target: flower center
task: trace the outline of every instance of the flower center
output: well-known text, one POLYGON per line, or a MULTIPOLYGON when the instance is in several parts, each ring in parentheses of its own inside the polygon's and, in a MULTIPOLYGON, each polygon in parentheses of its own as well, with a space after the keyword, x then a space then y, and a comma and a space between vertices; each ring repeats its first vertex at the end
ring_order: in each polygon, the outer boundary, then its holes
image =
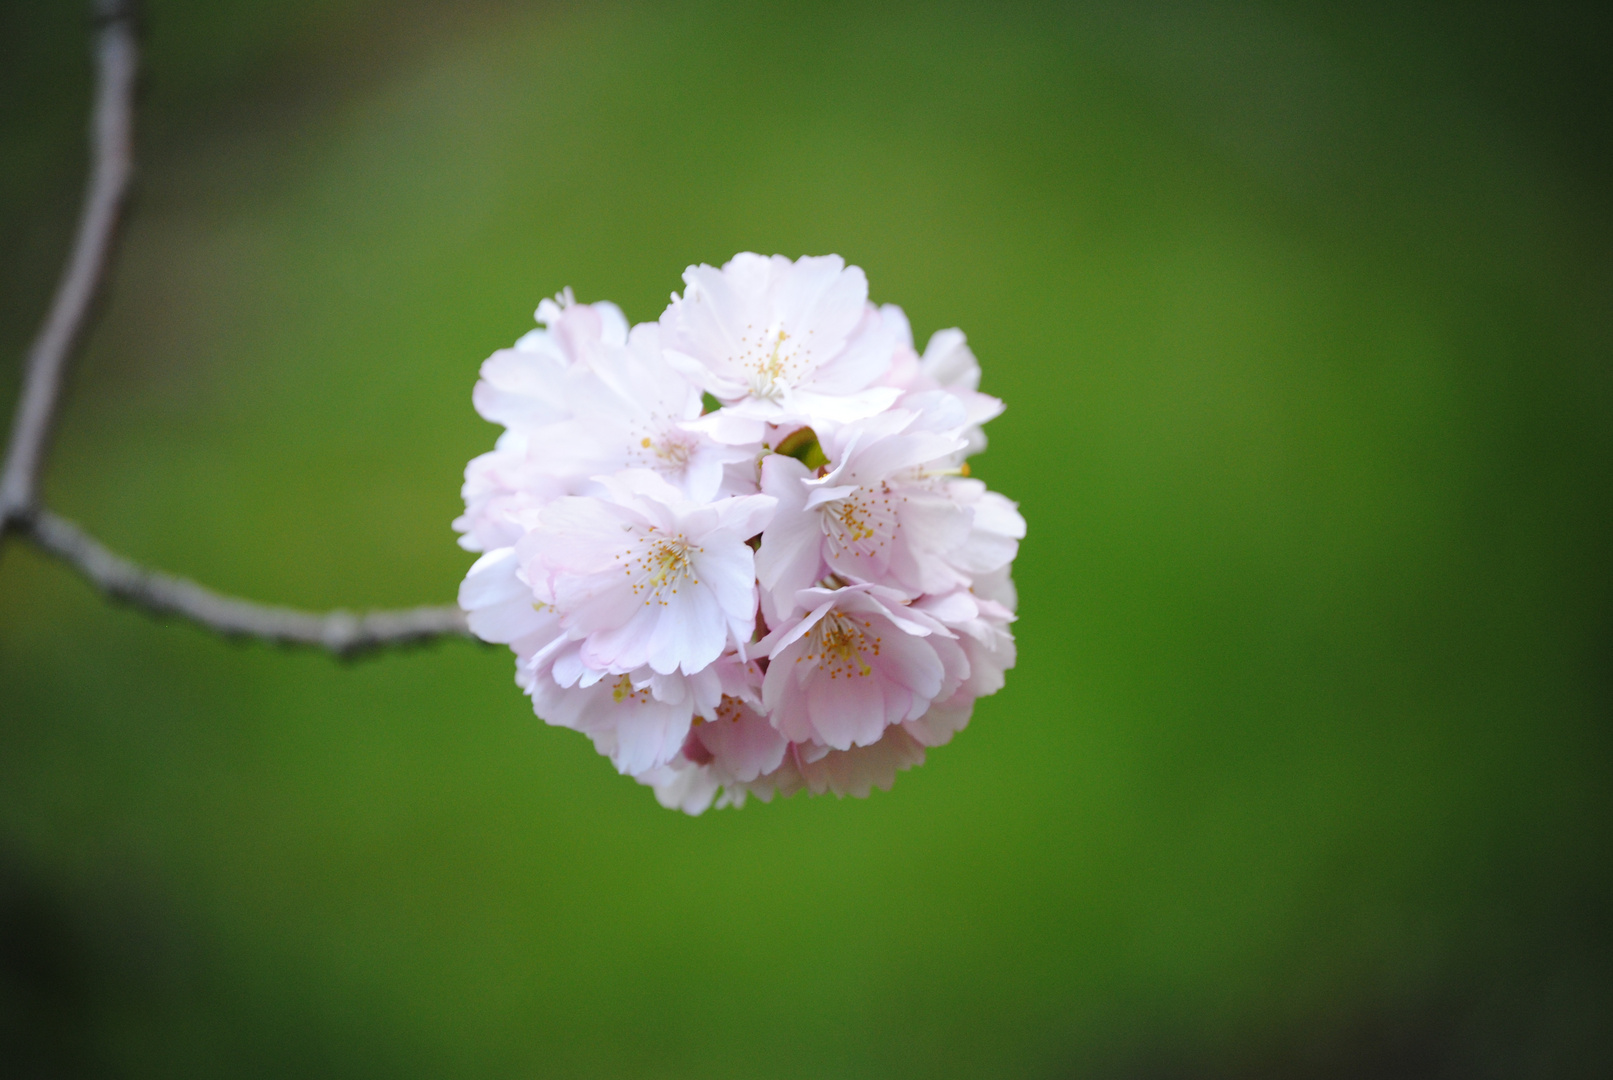
POLYGON ((686 581, 698 586, 699 582, 695 575, 691 557, 703 549, 687 542, 683 536, 667 537, 652 529, 637 554, 629 553, 626 574, 633 578, 635 564, 639 571, 631 586, 634 595, 643 595, 645 604, 658 603, 665 607, 669 601, 665 598, 677 593, 678 587, 686 581))
POLYGON ((785 344, 792 336, 781 326, 775 323, 752 341, 748 334, 741 341, 745 347, 740 362, 749 371, 748 381, 750 394, 755 397, 777 402, 798 377, 801 359, 796 348, 786 349, 785 344))
POLYGON ((614 682, 611 687, 613 701, 619 704, 626 700, 636 703, 642 703, 649 700, 650 694, 648 689, 634 689, 629 675, 623 673, 614 682))
POLYGON ((843 498, 822 506, 820 519, 831 557, 846 553, 856 556, 870 557, 886 546, 887 540, 893 538, 902 525, 896 515, 896 505, 904 499, 891 491, 888 483, 876 487, 859 487, 843 498))
POLYGON ((658 439, 647 435, 640 440, 642 450, 648 451, 651 458, 650 465, 662 472, 681 473, 686 470, 697 448, 696 440, 691 434, 675 430, 663 433, 658 439))
POLYGON ((872 668, 866 657, 878 657, 883 638, 871 635, 872 622, 837 613, 829 613, 809 632, 806 652, 797 661, 815 662, 821 671, 826 671, 831 679, 856 676, 865 677, 872 674, 872 668))

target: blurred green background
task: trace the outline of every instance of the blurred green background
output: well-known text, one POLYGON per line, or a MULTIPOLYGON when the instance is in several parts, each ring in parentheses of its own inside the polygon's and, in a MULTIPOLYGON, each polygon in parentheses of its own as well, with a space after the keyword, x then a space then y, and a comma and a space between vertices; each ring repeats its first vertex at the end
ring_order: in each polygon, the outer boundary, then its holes
MULTIPOLYGON (((977 472, 1022 504, 1020 664, 963 735, 869 801, 802 798, 687 820, 613 772, 582 737, 535 721, 505 652, 457 642, 348 663, 217 639, 104 603, 65 569, 12 542, 0 563, 0 1069, 18 1076, 916 1077, 1601 1076, 1613 1071, 1613 133, 1613 51, 1593 9, 1452 5, 684 5, 149 0, 138 195, 103 313, 73 373, 45 489, 51 505, 137 558, 255 598, 314 607, 446 602, 470 560, 450 534, 463 464, 495 438, 468 401, 478 362, 528 328, 536 300, 567 285, 652 320, 688 264, 738 252, 839 253, 867 269, 875 299, 904 305, 919 335, 961 325, 1008 409, 977 472)), ((4 0, 0 24, 0 414, 61 266, 82 189, 89 76, 86 15, 76 1, 4 0)))

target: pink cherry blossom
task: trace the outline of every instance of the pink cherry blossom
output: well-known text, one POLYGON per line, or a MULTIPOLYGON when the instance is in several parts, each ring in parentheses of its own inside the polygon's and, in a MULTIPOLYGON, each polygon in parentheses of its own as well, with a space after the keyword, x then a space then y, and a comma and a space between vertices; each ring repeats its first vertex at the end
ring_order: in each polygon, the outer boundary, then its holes
POLYGON ((869 746, 854 746, 846 750, 831 750, 811 744, 787 744, 775 768, 743 783, 725 775, 718 762, 699 764, 685 757, 639 776, 640 781, 654 787, 657 799, 664 806, 697 815, 710 807, 743 806, 749 795, 769 803, 775 795, 790 796, 804 789, 815 795, 829 794, 866 798, 874 788, 890 791, 898 772, 924 763, 926 747, 903 727, 891 727, 879 741, 869 746))
POLYGON ((764 535, 757 559, 758 579, 764 590, 764 609, 774 621, 789 615, 796 593, 830 573, 852 582, 875 582, 899 588, 911 597, 967 586, 967 579, 946 558, 971 538, 972 519, 969 510, 953 498, 945 479, 949 457, 965 445, 955 432, 925 430, 923 414, 897 410, 841 427, 829 441, 830 468, 823 476, 814 476, 797 460, 775 454, 763 460, 760 489, 778 500, 779 508, 764 535))
MULTIPOLYGON (((907 318, 900 308, 887 304, 879 310, 898 341, 891 368, 881 384, 899 388, 908 394, 942 391, 955 398, 964 409, 967 420, 963 435, 967 444, 967 456, 978 453, 987 448, 983 425, 1003 412, 1004 405, 999 399, 979 392, 980 368, 963 332, 957 328, 941 329, 932 335, 921 357, 914 349, 911 331, 907 318)), ((907 405, 905 396, 898 404, 907 405)))
POLYGON ((768 787, 786 796, 804 788, 815 794, 833 793, 840 796, 867 797, 873 787, 890 790, 897 772, 924 763, 924 746, 899 727, 892 727, 874 744, 830 751, 817 756, 806 754, 798 744, 781 764, 779 769, 749 786, 752 793, 764 798, 768 787))
POLYGON ((791 742, 814 742, 834 749, 873 744, 889 725, 920 717, 950 682, 954 685, 966 674, 964 657, 944 625, 924 612, 909 607, 901 593, 883 586, 863 584, 834 589, 803 589, 795 605, 808 613, 778 628, 757 646, 768 648, 769 666, 763 683, 763 701, 772 724, 791 742))
POLYGON ((659 321, 631 327, 614 304, 577 304, 568 290, 538 308, 539 327, 485 361, 472 398, 480 414, 504 428, 495 446, 466 467, 460 544, 480 554, 461 584, 460 601, 472 632, 515 653, 516 681, 544 722, 584 733, 619 771, 650 787, 661 804, 690 814, 801 791, 862 797, 917 763, 968 724, 977 700, 1000 690, 1015 659, 1012 565, 1026 526, 1015 504, 969 475, 968 457, 985 446, 981 425, 1001 412, 1001 401, 979 392, 980 367, 959 330, 939 331, 919 356, 900 308, 871 306, 863 273, 834 256, 788 259, 743 253, 719 268, 694 265, 659 321))
POLYGON ((764 422, 843 422, 871 415, 893 404, 899 393, 875 384, 891 365, 892 333, 867 299, 867 282, 860 268, 846 266, 838 256, 806 257, 793 261, 744 253, 717 269, 706 265, 692 266, 684 273, 685 293, 674 298, 661 320, 667 359, 724 404, 729 427, 711 429, 738 442, 755 441, 764 422))
POLYGON ((620 772, 636 776, 666 764, 681 751, 696 713, 713 714, 720 699, 720 683, 709 668, 690 677, 679 673, 662 674, 646 667, 617 674, 602 672, 580 660, 580 643, 565 641, 533 658, 517 678, 532 697, 535 710, 550 724, 575 729, 589 736, 600 753, 610 758, 620 772))
POLYGON ((535 426, 526 433, 525 454, 538 470, 561 481, 572 492, 584 491, 591 477, 634 468, 653 470, 696 502, 713 500, 723 485, 725 465, 752 459, 751 451, 718 443, 693 428, 703 409, 700 389, 662 359, 657 324, 634 326, 624 344, 596 344, 566 373, 564 390, 571 412, 569 418, 535 426))
POLYGON ((480 416, 507 427, 494 450, 472 460, 466 470, 463 492, 467 510, 452 526, 463 535, 460 544, 470 551, 486 551, 513 543, 521 531, 513 520, 523 511, 565 492, 564 482, 532 461, 527 445, 534 430, 570 419, 575 414, 568 374, 579 361, 600 347, 625 345, 629 333, 625 317, 613 303, 576 304, 568 288, 555 300, 544 299, 535 315, 542 326, 525 334, 512 348, 497 350, 484 364, 471 397, 480 416))
POLYGON ((712 664, 731 641, 742 646, 752 635, 757 604, 753 553, 746 541, 762 530, 776 502, 767 495, 731 497, 711 503, 694 503, 651 470, 633 469, 598 479, 601 495, 564 497, 546 505, 518 547, 529 580, 545 583, 566 633, 582 641, 581 660, 602 672, 625 673, 646 665, 664 675, 678 669, 690 675, 712 664))

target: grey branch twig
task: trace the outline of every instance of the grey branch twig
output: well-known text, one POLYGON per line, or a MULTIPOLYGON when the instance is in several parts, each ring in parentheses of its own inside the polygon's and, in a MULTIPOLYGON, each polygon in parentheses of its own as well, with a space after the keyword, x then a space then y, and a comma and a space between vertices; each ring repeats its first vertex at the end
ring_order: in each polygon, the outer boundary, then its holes
POLYGON ((313 613, 255 603, 217 593, 192 581, 145 568, 107 549, 76 525, 43 509, 24 518, 21 530, 42 549, 63 560, 110 597, 134 604, 154 614, 183 616, 227 636, 250 637, 275 643, 318 646, 345 656, 388 645, 421 641, 440 636, 467 633, 464 614, 456 607, 423 607, 405 610, 372 612, 358 615, 344 611, 313 613))
POLYGON ((69 565, 103 593, 154 614, 180 616, 227 636, 320 647, 343 656, 390 645, 414 643, 445 636, 470 636, 464 614, 455 606, 423 607, 397 611, 312 613, 225 596, 189 580, 146 568, 109 550, 82 529, 39 505, 37 490, 66 368, 81 339, 107 271, 133 169, 133 104, 138 62, 136 15, 133 0, 97 0, 97 85, 91 131, 92 170, 74 247, 46 319, 27 356, 17 408, 0 481, 0 541, 12 531, 69 565))
POLYGON ((24 377, 0 485, 0 519, 7 521, 34 505, 35 491, 56 411, 64 371, 86 324, 108 265, 133 167, 133 100, 139 55, 133 15, 129 4, 103 5, 96 48, 98 77, 91 131, 91 174, 74 247, 46 318, 24 362, 24 377))

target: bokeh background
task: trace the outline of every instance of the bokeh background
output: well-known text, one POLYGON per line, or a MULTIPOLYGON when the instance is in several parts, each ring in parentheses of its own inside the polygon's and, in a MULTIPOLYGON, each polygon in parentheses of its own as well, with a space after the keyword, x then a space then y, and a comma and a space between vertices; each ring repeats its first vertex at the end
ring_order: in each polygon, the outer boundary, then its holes
MULTIPOLYGON (((977 472, 1022 504, 1020 664, 963 735, 871 800, 797 799, 690 819, 664 810, 572 733, 536 721, 503 652, 458 642, 351 662, 233 643, 104 603, 68 571, 14 542, 0 561, 0 1073, 19 1076, 908 1077, 1602 1076, 1613 1070, 1613 124, 1613 50, 1593 8, 1452 4, 779 5, 263 0, 149 0, 138 193, 104 311, 74 372, 45 488, 51 505, 137 558, 255 598, 315 607, 447 602, 470 560, 450 534, 462 466, 496 435, 469 407, 477 363, 530 327, 535 301, 566 286, 652 320, 688 264, 744 251, 841 254, 866 268, 876 300, 902 303, 920 334, 961 325, 1008 409, 977 472)), ((90 70, 83 4, 5 0, 0 9, 0 411, 63 260, 82 188, 90 70)))

